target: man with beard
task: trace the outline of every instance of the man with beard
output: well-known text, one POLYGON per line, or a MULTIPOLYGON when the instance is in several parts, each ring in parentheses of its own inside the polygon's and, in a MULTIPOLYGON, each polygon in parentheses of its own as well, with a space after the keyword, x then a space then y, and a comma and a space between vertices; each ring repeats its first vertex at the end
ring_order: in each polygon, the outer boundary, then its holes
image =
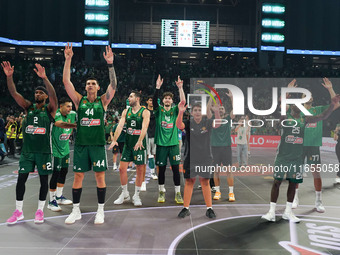
POLYGON ((50 133, 57 108, 57 97, 53 87, 46 75, 45 68, 38 64, 35 64, 36 69, 34 69, 35 73, 42 79, 45 86, 38 86, 35 90, 35 103, 30 102, 17 92, 15 84, 13 80, 14 67, 8 62, 4 61, 1 65, 7 77, 7 84, 10 94, 15 100, 25 111, 26 116, 23 125, 23 147, 19 162, 18 178, 16 188, 16 209, 11 217, 7 220, 7 224, 14 224, 19 220, 24 219, 23 208, 23 201, 25 190, 25 184, 30 172, 33 172, 36 165, 38 170, 40 181, 40 187, 38 208, 35 214, 34 223, 44 223, 44 215, 43 210, 48 190, 48 174, 52 174, 52 159, 50 139, 50 133), (46 101, 49 97, 49 102, 47 105, 46 101))
POLYGON ((143 172, 145 175, 146 161, 146 140, 145 138, 150 119, 150 112, 140 105, 141 93, 133 90, 128 97, 130 107, 124 110, 121 117, 112 142, 109 148, 110 150, 116 145, 118 145, 117 140, 121 133, 125 123, 126 123, 126 130, 125 141, 119 169, 120 173, 120 179, 122 187, 122 192, 119 197, 119 198, 114 201, 114 204, 121 204, 125 201, 130 201, 130 196, 127 187, 128 180, 127 173, 128 163, 132 161, 135 163, 137 175, 135 185, 135 193, 132 199, 134 206, 142 206, 142 202, 139 195, 143 178, 143 172))
MULTIPOLYGON (((165 174, 168 157, 173 173, 173 179, 175 187, 175 201, 179 204, 183 204, 183 201, 180 190, 180 181, 179 166, 181 158, 178 137, 178 130, 175 125, 176 119, 178 115, 178 105, 172 107, 173 99, 173 94, 170 92, 163 93, 163 107, 158 104, 159 92, 163 82, 163 80, 159 74, 156 84, 156 90, 153 99, 153 104, 156 121, 155 142, 157 146, 156 151, 156 164, 159 169, 158 181, 159 185, 159 190, 158 203, 165 203, 165 174)), ((183 82, 178 75, 178 79, 176 82, 180 96, 180 101, 185 104, 186 101, 183 89, 183 82)))
POLYGON ((72 204, 72 201, 64 197, 62 193, 68 171, 69 161, 69 155, 70 151, 69 144, 69 138, 73 130, 70 126, 76 128, 77 126, 75 122, 76 118, 76 113, 72 109, 72 102, 69 98, 63 97, 60 101, 60 107, 57 111, 55 117, 55 123, 52 130, 52 145, 54 160, 53 173, 50 182, 50 200, 48 204, 47 208, 53 211, 61 211, 59 204, 64 205, 68 205, 72 204))
MULTIPOLYGON (((279 194, 279 189, 285 175, 286 173, 286 178, 289 182, 287 193, 287 201, 285 210, 282 216, 283 219, 298 223, 301 220, 292 213, 292 203, 294 198, 296 186, 297 183, 302 183, 303 179, 302 170, 303 172, 303 144, 305 128, 308 123, 314 123, 328 118, 340 100, 340 94, 332 98, 331 104, 322 114, 315 116, 302 116, 301 111, 296 105, 292 105, 288 111, 286 117, 290 121, 286 121, 286 125, 281 127, 281 140, 278 149, 275 161, 274 182, 271 191, 271 196, 270 209, 268 213, 262 216, 262 219, 274 222, 276 221, 275 214, 276 204, 279 194)), ((292 95, 293 98, 298 98, 298 95, 292 95)))
POLYGON ((87 96, 83 96, 75 90, 73 83, 71 81, 71 62, 73 54, 72 45, 67 44, 64 51, 65 61, 63 73, 63 81, 66 91, 73 102, 77 111, 78 118, 77 123, 77 131, 74 152, 73 170, 75 176, 72 189, 73 205, 73 209, 71 213, 65 221, 66 224, 72 224, 81 219, 81 212, 79 206, 82 189, 82 184, 85 172, 94 169, 97 186, 98 207, 94 222, 94 224, 104 224, 104 207, 106 190, 105 175, 107 168, 107 160, 105 146, 106 142, 105 137, 104 116, 108 106, 115 94, 117 83, 115 71, 113 65, 114 55, 109 45, 103 55, 108 67, 110 82, 107 88, 106 93, 101 96, 97 94, 100 88, 98 81, 92 77, 87 78, 85 88, 87 96))
MULTIPOLYGON (((303 150, 303 159, 306 160, 306 164, 310 166, 314 181, 315 195, 315 207, 316 211, 322 213, 326 211, 322 203, 322 181, 320 173, 316 168, 317 165, 321 164, 320 146, 322 146, 323 126, 323 121, 312 123, 308 123, 305 127, 304 139, 303 150)), ((328 105, 324 106, 312 106, 313 102, 313 97, 303 106, 314 116, 319 115, 329 107, 328 105)), ((324 77, 322 85, 327 89, 329 93, 331 98, 336 95, 333 89, 332 84, 330 80, 324 77)), ((293 203, 293 208, 297 208, 299 203, 298 190, 299 184, 297 184, 296 191, 293 203)), ((334 108, 334 110, 340 107, 338 103, 334 108)))

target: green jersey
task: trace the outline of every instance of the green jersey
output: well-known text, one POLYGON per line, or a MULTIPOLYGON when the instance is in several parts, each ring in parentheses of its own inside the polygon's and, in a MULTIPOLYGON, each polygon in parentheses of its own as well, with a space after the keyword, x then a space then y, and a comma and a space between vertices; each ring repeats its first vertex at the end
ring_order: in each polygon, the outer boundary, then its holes
POLYGON ((211 146, 221 147, 230 146, 231 146, 231 134, 230 121, 231 119, 229 114, 226 119, 229 122, 226 124, 219 125, 221 126, 217 128, 213 128, 211 134, 211 138, 210 142, 211 146))
POLYGON ((177 145, 179 144, 178 137, 178 133, 177 129, 175 125, 178 114, 178 107, 177 105, 173 107, 168 111, 166 111, 163 106, 160 106, 154 111, 156 119, 155 143, 156 145, 163 146, 172 146, 177 145))
POLYGON ((85 95, 80 101, 77 112, 78 117, 77 124, 77 131, 75 144, 83 146, 92 145, 90 146, 97 145, 105 145, 106 143, 105 137, 104 118, 105 112, 100 97, 98 97, 91 103, 85 95))
POLYGON ((35 103, 29 107, 27 111, 27 115, 23 121, 23 145, 22 152, 29 153, 41 153, 50 154, 52 153, 51 148, 51 132, 53 123, 53 119, 47 109, 47 104, 40 109, 37 108, 35 103))
MULTIPOLYGON (((126 128, 126 124, 124 124, 124 126, 120 135, 117 140, 117 142, 125 142, 126 128)), ((112 133, 114 134, 117 128, 118 124, 118 123, 114 125, 112 129, 112 133)))
MULTIPOLYGON (((143 112, 145 109, 145 107, 141 107, 139 111, 137 113, 133 113, 132 111, 132 107, 131 107, 127 110, 126 117, 126 128, 125 145, 130 149, 134 147, 138 140, 141 134, 143 119, 143 112)), ((146 140, 144 136, 143 143, 144 148, 146 148, 146 140)))
MULTIPOLYGON (((304 139, 304 146, 322 146, 322 143, 323 121, 320 121, 316 123, 308 123, 305 128, 304 139)), ((329 105, 325 106, 321 106, 311 107, 308 111, 314 116, 320 115, 321 113, 327 109, 328 109, 329 105)), ((304 116, 303 112, 302 114, 301 112, 302 116, 304 116)))
MULTIPOLYGON (((69 154, 70 153, 69 144, 69 138, 73 130, 72 128, 62 128, 54 126, 53 125, 52 134, 52 146, 53 156, 55 157, 62 158, 69 154)), ((60 109, 58 109, 55 116, 55 121, 61 121, 69 123, 75 123, 76 117, 76 112, 72 111, 68 114, 69 115, 64 116, 61 114, 60 109)))
POLYGON ((285 125, 290 127, 282 127, 281 132, 281 138, 280 143, 278 147, 276 158, 276 163, 283 164, 287 164, 294 161, 298 161, 303 159, 303 145, 305 126, 305 117, 300 117, 299 119, 295 119, 287 112, 287 119, 290 121, 286 121, 285 125), (297 121, 297 125, 294 127, 292 126, 296 124, 297 121))

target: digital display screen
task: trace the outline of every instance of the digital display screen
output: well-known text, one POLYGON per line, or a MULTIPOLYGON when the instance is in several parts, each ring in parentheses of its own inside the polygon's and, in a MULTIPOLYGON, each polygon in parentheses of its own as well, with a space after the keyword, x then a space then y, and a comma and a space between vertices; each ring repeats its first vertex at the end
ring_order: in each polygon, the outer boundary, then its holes
POLYGON ((210 25, 209 21, 200 21, 178 20, 162 20, 162 27, 161 46, 170 47, 182 47, 205 48, 209 48, 209 31, 210 25))

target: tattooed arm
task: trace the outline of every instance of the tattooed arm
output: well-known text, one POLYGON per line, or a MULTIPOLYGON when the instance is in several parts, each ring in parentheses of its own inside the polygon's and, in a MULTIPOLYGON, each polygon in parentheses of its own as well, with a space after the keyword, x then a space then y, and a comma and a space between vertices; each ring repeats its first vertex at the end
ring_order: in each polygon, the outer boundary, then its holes
POLYGON ((114 55, 110 46, 106 46, 106 52, 103 53, 103 55, 108 65, 109 69, 109 73, 110 83, 107 89, 105 94, 101 96, 101 98, 103 105, 104 109, 106 110, 108 105, 111 101, 113 98, 116 91, 117 85, 117 80, 115 70, 113 66, 114 55))

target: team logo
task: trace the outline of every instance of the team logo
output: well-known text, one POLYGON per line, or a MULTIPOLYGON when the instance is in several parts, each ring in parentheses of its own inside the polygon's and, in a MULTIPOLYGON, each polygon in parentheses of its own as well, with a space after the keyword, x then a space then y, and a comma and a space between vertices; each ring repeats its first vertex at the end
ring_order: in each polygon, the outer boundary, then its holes
POLYGON ((161 124, 162 127, 165 128, 169 128, 167 129, 173 128, 173 123, 167 123, 166 121, 162 121, 161 124))
POLYGON ((25 132, 28 134, 42 134, 42 135, 46 134, 46 130, 45 128, 37 127, 32 126, 34 125, 30 125, 26 127, 25 132))
POLYGON ((292 135, 288 135, 285 139, 286 144, 287 143, 296 144, 303 144, 303 138, 299 137, 296 137, 292 135))
POLYGON ((128 128, 127 130, 127 134, 132 135, 140 135, 141 134, 141 130, 133 129, 132 128, 128 128))
POLYGON ((45 169, 46 171, 46 165, 45 164, 42 166, 44 171, 45 169))
POLYGON ((128 113, 128 116, 131 116, 131 113, 128 113))
POLYGON ((101 125, 100 119, 96 119, 82 118, 80 122, 80 125, 83 126, 89 126, 87 127, 96 126, 100 126, 100 123, 101 125))
POLYGON ((168 122, 172 121, 171 120, 171 117, 169 116, 165 116, 165 120, 168 122))
POLYGON ((59 136, 59 140, 61 141, 68 140, 70 136, 70 134, 62 134, 59 136))
POLYGON ((83 104, 87 104, 87 100, 83 100, 83 104))
POLYGON ((317 127, 317 123, 308 123, 306 126, 306 128, 316 128, 317 127))

